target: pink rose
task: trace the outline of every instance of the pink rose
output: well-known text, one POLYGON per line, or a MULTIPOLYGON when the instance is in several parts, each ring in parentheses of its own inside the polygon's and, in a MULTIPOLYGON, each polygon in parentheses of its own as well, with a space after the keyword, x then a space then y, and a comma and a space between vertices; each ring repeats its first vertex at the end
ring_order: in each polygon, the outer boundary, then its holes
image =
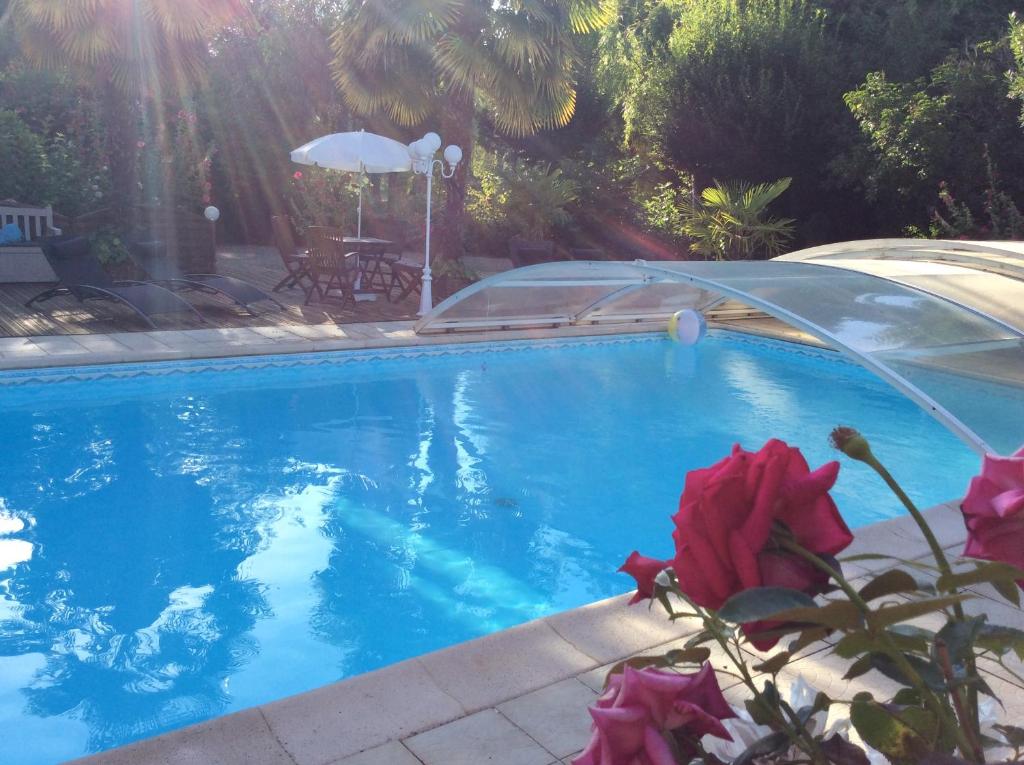
POLYGON ((300 171, 296 171, 293 175, 294 180, 299 180, 303 178, 303 173, 300 171))
MULTIPOLYGON (((968 532, 968 539, 963 555, 977 559, 1007 563, 1024 569, 1024 446, 1010 457, 984 455, 981 474, 973 478, 961 506, 968 532)), ((1017 583, 1024 589, 1024 579, 1017 583)))
POLYGON ((654 580, 660 572, 671 565, 672 560, 657 560, 640 555, 637 551, 633 551, 622 566, 618 570, 633 576, 637 583, 637 590, 629 604, 634 604, 644 599, 648 599, 653 596, 654 580))
POLYGON ((731 737, 720 721, 737 716, 722 695, 713 670, 708 663, 697 673, 685 674, 651 668, 638 670, 627 666, 622 674, 613 676, 605 692, 590 709, 593 725, 593 736, 586 749, 573 761, 573 765, 677 765, 665 737, 666 733, 673 738, 680 752, 687 758, 697 753, 697 742, 707 734, 732 741, 731 737))

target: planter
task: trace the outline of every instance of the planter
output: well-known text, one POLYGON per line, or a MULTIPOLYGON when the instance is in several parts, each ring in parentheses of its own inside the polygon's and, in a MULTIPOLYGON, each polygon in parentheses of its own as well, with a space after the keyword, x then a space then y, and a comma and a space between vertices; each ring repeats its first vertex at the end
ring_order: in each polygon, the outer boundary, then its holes
POLYGON ((31 245, 0 246, 0 283, 50 283, 59 281, 43 255, 39 247, 31 245))

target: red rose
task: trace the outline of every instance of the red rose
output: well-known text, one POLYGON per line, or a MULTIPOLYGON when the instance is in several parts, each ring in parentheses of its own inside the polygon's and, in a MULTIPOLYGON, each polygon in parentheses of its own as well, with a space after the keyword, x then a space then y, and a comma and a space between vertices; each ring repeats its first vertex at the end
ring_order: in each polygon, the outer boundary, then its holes
MULTIPOLYGON (((772 537, 778 523, 787 528, 797 543, 818 556, 833 557, 850 544, 853 538, 829 493, 837 477, 839 464, 832 461, 812 472, 799 450, 773 438, 754 454, 735 445, 732 455, 709 468, 689 472, 677 513, 674 517, 676 553, 672 563, 681 591, 703 608, 719 609, 731 595, 752 587, 775 586, 800 590, 812 596, 823 592, 829 577, 812 565, 781 548, 772 537)), ((631 602, 651 597, 654 579, 663 563, 633 553, 621 569, 637 578, 637 593, 631 602)), ((772 627, 768 622, 743 626, 748 636, 772 627)), ((755 646, 763 650, 772 647, 778 639, 752 640, 755 646)))
MULTIPOLYGON (((981 474, 973 478, 961 506, 969 535, 963 555, 974 558, 1005 563, 1024 569, 1024 446, 1009 458, 985 454, 981 474)), ((1018 581, 1018 585, 1024 588, 1024 581, 1018 581)))
POLYGON ((737 716, 723 696, 712 668, 706 663, 699 672, 690 674, 647 668, 639 670, 627 666, 622 673, 612 677, 605 692, 591 709, 593 736, 586 749, 573 761, 573 765, 675 765, 676 761, 664 736, 671 735, 681 753, 689 757, 697 752, 694 743, 706 735, 733 740, 720 721, 737 716))
POLYGON ((637 551, 633 551, 619 570, 634 577, 637 583, 637 591, 630 601, 630 605, 653 596, 654 580, 660 572, 671 565, 672 560, 657 560, 640 555, 637 551))
MULTIPOLYGON (((731 455, 710 468, 694 471, 688 474, 675 522, 676 555, 673 564, 682 591, 703 607, 716 609, 737 592, 754 587, 775 585, 781 580, 780 556, 784 562, 790 557, 770 544, 773 526, 777 521, 789 528, 798 544, 817 555, 834 556, 852 542, 852 536, 828 493, 837 478, 839 464, 833 461, 811 472, 800 451, 774 438, 754 454, 735 446, 731 455)), ((820 577, 808 575, 806 568, 787 562, 784 576, 790 585, 810 593, 820 591, 820 577)))

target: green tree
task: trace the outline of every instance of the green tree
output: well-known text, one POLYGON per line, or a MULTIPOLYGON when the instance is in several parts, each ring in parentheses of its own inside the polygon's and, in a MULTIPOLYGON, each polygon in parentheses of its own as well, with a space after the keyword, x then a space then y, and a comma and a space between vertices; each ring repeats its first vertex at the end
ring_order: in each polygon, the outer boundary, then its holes
POLYGON ((913 220, 921 221, 934 210, 936 190, 943 181, 958 192, 960 201, 976 211, 985 207, 994 182, 1008 196, 1019 199, 1024 190, 1024 147, 1021 140, 1018 108, 1011 99, 1006 73, 1014 64, 1010 44, 1006 37, 994 42, 985 42, 951 54, 925 76, 909 82, 893 82, 882 72, 871 72, 860 87, 847 93, 845 99, 865 138, 837 163, 843 175, 860 183, 867 198, 890 215, 879 222, 893 232, 913 220))
POLYGON ((0 154, 4 159, 4 168, 0 175, 0 199, 14 198, 22 202, 32 204, 46 204, 46 191, 42 182, 45 175, 46 158, 42 141, 14 111, 0 110, 0 154))
POLYGON ((629 11, 605 38, 604 81, 611 92, 618 94, 625 124, 624 141, 653 163, 692 175, 694 188, 708 187, 715 178, 742 178, 761 183, 781 177, 793 177, 793 189, 783 202, 787 213, 826 230, 811 217, 828 201, 821 184, 836 145, 843 135, 854 135, 841 101, 843 72, 833 36, 825 26, 823 14, 806 0, 629 0, 629 11))
MULTIPOLYGON (((1010 20, 1010 43, 1015 61, 1015 67, 1008 72, 1009 90, 1010 96, 1024 103, 1024 25, 1014 13, 1010 20)), ((1021 116, 1021 123, 1024 127, 1024 105, 1022 105, 1021 116)))
POLYGON ((416 126, 438 123, 444 140, 462 146, 466 158, 448 183, 440 250, 447 258, 462 254, 467 175, 475 140, 474 119, 477 108, 484 109, 500 131, 518 136, 569 123, 576 105, 573 72, 577 57, 573 36, 596 30, 610 20, 613 4, 604 0, 357 0, 344 12, 332 40, 335 80, 347 104, 360 115, 386 114, 399 125, 416 126))
POLYGON ((208 41, 226 25, 243 22, 248 13, 242 0, 10 0, 6 14, 25 57, 38 66, 67 71, 93 86, 100 95, 107 122, 107 143, 116 205, 127 206, 136 187, 135 172, 138 151, 147 135, 156 135, 165 149, 170 145, 163 125, 169 103, 176 113, 178 104, 201 74, 209 53, 208 41), (152 121, 152 130, 140 130, 140 122, 152 121))
POLYGON ((690 251, 707 259, 732 260, 772 257, 781 253, 794 234, 792 219, 767 217, 767 207, 789 188, 792 179, 784 178, 771 183, 751 184, 742 182, 729 184, 716 181, 713 186, 702 190, 699 201, 685 201, 682 206, 684 232, 691 240, 690 251))

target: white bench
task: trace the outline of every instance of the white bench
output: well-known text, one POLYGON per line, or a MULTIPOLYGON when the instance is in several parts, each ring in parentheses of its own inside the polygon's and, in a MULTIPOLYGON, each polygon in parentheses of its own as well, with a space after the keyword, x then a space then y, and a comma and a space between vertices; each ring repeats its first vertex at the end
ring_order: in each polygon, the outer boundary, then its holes
POLYGON ((62 232, 54 227, 52 207, 34 207, 22 205, 8 206, 0 206, 0 228, 11 223, 18 225, 26 241, 32 241, 51 234, 58 234, 62 232))

